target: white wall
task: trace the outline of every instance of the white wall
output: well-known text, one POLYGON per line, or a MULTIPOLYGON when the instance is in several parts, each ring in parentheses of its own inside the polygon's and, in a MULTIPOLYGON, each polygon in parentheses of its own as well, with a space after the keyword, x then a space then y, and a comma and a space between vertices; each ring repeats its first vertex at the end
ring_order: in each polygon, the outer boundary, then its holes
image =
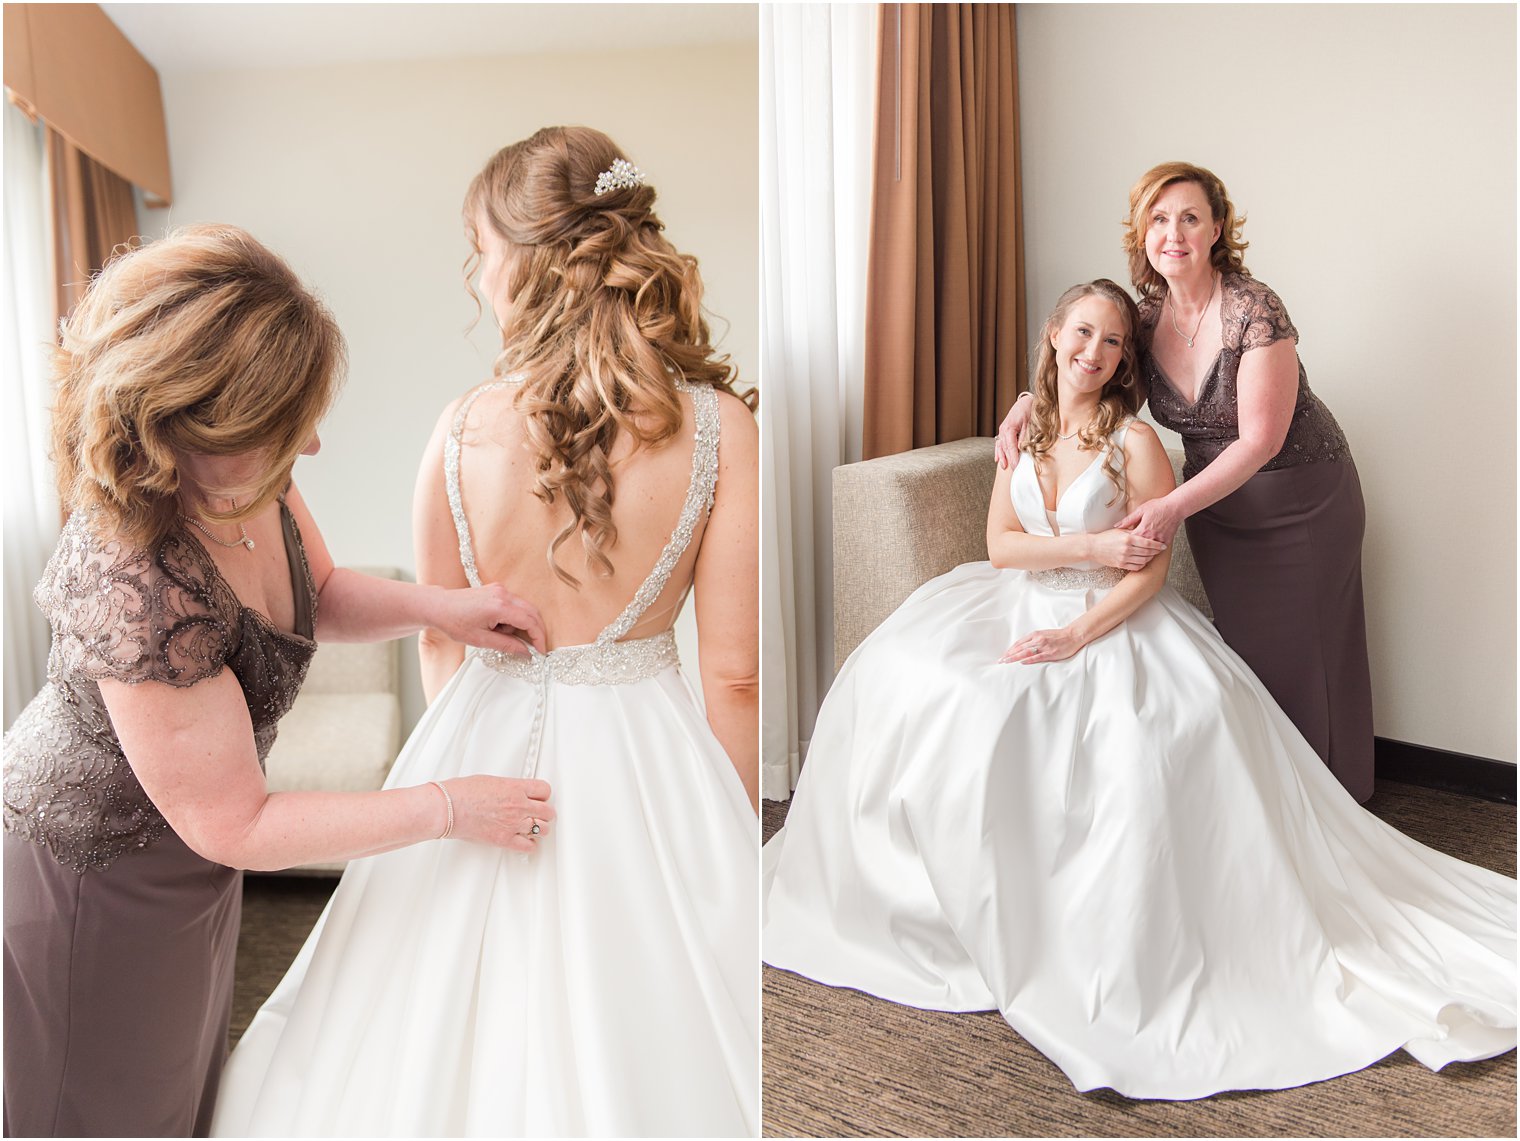
POLYGON ((1300 351, 1310 382, 1343 425, 1357 461, 1369 512, 1363 559, 1378 735, 1514 763, 1516 724, 1516 260, 1516 19, 1513 5, 1060 5, 1019 5, 1017 30, 1031 339, 1058 293, 1073 282, 1105 275, 1128 284, 1119 240, 1129 185, 1152 164, 1180 158, 1214 170, 1247 214, 1248 266, 1282 296, 1301 334, 1300 351))
MULTIPOLYGON (((460 275, 468 251, 459 210, 468 182, 494 151, 548 124, 585 124, 608 132, 659 190, 658 209, 676 246, 700 258, 715 334, 749 383, 758 378, 757 46, 753 42, 613 53, 342 65, 318 68, 167 73, 163 78, 176 197, 172 211, 144 213, 152 232, 198 220, 242 225, 281 254, 327 299, 349 341, 352 371, 338 406, 323 426, 321 456, 298 463, 296 477, 339 563, 393 565, 415 572, 409 521, 412 489, 423 448, 445 403, 487 377, 500 340, 488 315, 467 339, 463 330, 476 314, 460 275)), ((413 641, 403 657, 408 728, 420 710, 413 641)), ((689 607, 681 630, 689 676, 696 663, 689 607)))

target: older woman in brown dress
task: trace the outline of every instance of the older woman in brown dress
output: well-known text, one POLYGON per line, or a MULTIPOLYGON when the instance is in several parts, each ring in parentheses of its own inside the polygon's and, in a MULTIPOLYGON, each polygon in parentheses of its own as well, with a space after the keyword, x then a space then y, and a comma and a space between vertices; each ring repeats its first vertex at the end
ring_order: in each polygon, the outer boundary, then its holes
MULTIPOLYGON (((1326 407, 1311 391, 1296 349, 1298 335, 1280 298, 1244 267, 1241 223, 1221 181, 1208 170, 1186 163, 1164 163, 1145 173, 1131 190, 1124 244, 1140 300, 1142 371, 1153 419, 1183 436, 1185 480, 1172 493, 1144 504, 1118 525, 1168 544, 1183 521, 1219 630, 1229 645, 1244 659, 1341 783, 1361 802, 1373 792, 1373 722, 1361 576, 1361 545, 1366 519, 1359 479, 1344 434, 1326 407)), ((1026 418, 1020 399, 1003 426, 998 449, 1001 462, 1026 418)))
POLYGON ((382 580, 335 568, 289 474, 297 455, 316 452, 315 427, 335 395, 345 349, 333 319, 279 258, 235 227, 192 227, 114 260, 62 328, 53 448, 69 518, 35 596, 53 626, 47 684, 6 734, 4 786, 4 1130, 9 1136, 188 1135, 207 1132, 226 1044, 244 868, 273 869, 314 860, 343 859, 449 836, 531 851, 554 815, 544 782, 476 776, 370 793, 267 793, 261 766, 320 640, 383 640, 433 626, 466 643, 518 653, 544 640, 537 612, 498 586, 451 590, 382 580))

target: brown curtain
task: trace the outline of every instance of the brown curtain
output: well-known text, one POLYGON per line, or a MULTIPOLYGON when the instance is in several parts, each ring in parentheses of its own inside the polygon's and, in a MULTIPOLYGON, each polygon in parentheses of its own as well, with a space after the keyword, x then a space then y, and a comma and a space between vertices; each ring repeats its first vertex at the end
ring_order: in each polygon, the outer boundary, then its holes
POLYGON ((47 134, 51 186, 58 317, 66 316, 82 296, 93 274, 102 268, 115 250, 132 240, 139 233, 131 184, 101 165, 50 127, 47 134))
POLYGON ((990 435, 1023 385, 1026 360, 1014 5, 1008 4, 887 4, 881 7, 874 183, 867 291, 864 456, 869 458, 969 436, 990 435))

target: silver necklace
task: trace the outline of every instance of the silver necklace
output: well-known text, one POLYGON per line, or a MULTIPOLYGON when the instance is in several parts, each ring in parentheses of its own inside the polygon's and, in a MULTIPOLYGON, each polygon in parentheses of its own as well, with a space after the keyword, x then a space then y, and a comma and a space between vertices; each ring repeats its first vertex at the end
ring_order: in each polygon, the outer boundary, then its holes
POLYGON ((1184 340, 1188 348, 1192 348, 1201 327, 1201 323, 1211 304, 1220 279, 1215 275, 1208 300, 1201 311, 1192 336, 1188 336, 1181 331, 1177 324, 1175 303, 1169 290, 1167 299, 1170 311, 1170 317, 1174 330, 1179 337, 1184 340))
MULTIPOLYGON (((187 514, 180 513, 180 518, 195 527, 219 546, 230 549, 241 546, 252 552, 255 548, 255 542, 248 535, 244 524, 239 523, 240 538, 233 541, 226 541, 221 539, 199 520, 187 514)), ((235 498, 231 500, 234 510, 237 506, 235 498)))
POLYGON ((1058 430, 1055 434, 1059 440, 1069 440, 1077 436, 1085 428, 1090 426, 1093 418, 1090 416, 1088 421, 1078 427, 1068 434, 1061 434, 1058 430))

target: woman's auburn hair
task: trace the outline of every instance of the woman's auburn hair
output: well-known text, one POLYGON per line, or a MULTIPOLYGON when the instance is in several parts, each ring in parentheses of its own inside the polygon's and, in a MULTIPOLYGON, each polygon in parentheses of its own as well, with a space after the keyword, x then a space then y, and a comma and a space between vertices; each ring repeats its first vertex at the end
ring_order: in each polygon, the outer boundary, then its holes
POLYGON ((62 326, 54 361, 55 397, 52 413, 52 452, 61 500, 70 511, 98 512, 109 528, 132 544, 154 548, 177 526, 186 482, 178 464, 181 454, 224 456, 255 453, 268 457, 263 474, 243 489, 235 511, 219 512, 197 505, 197 514, 210 522, 237 523, 256 515, 287 487, 294 463, 336 396, 346 365, 345 343, 333 317, 283 260, 236 226, 194 224, 114 257, 102 270, 62 326))
POLYGON ((678 432, 683 418, 675 378, 736 394, 753 410, 756 392, 737 393, 730 358, 716 356, 702 308, 703 285, 695 258, 676 251, 654 211, 655 191, 648 185, 615 188, 596 195, 597 177, 626 155, 607 135, 587 127, 549 127, 496 153, 472 181, 464 202, 465 226, 475 251, 465 265, 467 281, 481 257, 480 226, 487 226, 509 246, 508 268, 501 283, 511 302, 495 373, 523 377, 514 405, 523 413, 536 471, 534 494, 550 505, 562 496, 573 519, 552 541, 546 556, 555 575, 575 587, 580 581, 556 560, 559 547, 578 533, 588 570, 610 576, 617 535, 611 512, 615 491, 609 460, 619 433, 627 432, 641 445, 658 445, 678 432))
POLYGON ((1106 449, 1103 471, 1118 492, 1114 500, 1126 494, 1123 462, 1118 450, 1109 447, 1109 439, 1126 419, 1138 412, 1141 403, 1137 337, 1139 318, 1136 304, 1122 286, 1106 278, 1072 286, 1061 295, 1043 327, 1030 387, 1034 398, 1030 417, 1021 445, 1039 466, 1057 442, 1060 424, 1057 367, 1052 339, 1063 327, 1073 306, 1085 297, 1099 296, 1116 305, 1126 324, 1121 361, 1100 393, 1098 408, 1089 423, 1078 434, 1079 447, 1084 450, 1106 449))
POLYGON ((1124 221, 1123 247, 1128 257, 1131 280, 1142 299, 1165 290, 1165 280, 1150 264, 1146 250, 1145 238, 1149 225, 1149 216, 1156 200, 1167 186, 1185 182, 1196 183, 1203 191, 1215 221, 1220 224, 1220 234, 1209 251, 1211 264, 1219 273, 1231 272, 1250 275, 1242 257, 1249 244, 1240 235, 1247 217, 1237 213, 1222 181, 1208 169, 1186 162, 1166 162, 1151 168, 1132 187, 1129 193, 1129 211, 1124 221))

